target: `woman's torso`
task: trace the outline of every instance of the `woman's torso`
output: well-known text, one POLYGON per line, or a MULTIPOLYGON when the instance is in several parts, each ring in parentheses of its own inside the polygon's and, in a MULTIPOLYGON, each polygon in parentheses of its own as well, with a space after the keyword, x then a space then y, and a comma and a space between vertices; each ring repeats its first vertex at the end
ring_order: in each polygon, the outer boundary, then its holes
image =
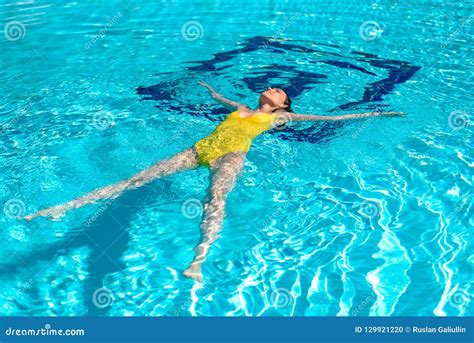
POLYGON ((199 141, 195 145, 200 163, 204 165, 208 165, 216 159, 229 153, 238 151, 247 152, 249 149, 253 140, 262 133, 272 128, 275 117, 275 114, 262 113, 258 113, 245 117, 239 116, 239 110, 229 114, 225 120, 217 126, 215 130, 210 135, 199 141))

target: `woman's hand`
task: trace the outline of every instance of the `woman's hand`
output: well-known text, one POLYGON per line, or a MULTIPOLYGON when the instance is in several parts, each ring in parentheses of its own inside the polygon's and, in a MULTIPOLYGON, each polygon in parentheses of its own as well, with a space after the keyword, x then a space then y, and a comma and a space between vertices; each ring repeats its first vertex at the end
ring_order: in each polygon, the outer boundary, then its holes
POLYGON ((224 97, 220 94, 215 91, 210 85, 203 81, 198 81, 197 83, 202 86, 207 88, 210 92, 212 97, 218 101, 222 103, 235 109, 238 109, 242 107, 248 107, 238 102, 230 100, 224 97))
POLYGON ((205 87, 211 91, 213 91, 213 89, 210 85, 203 81, 198 81, 197 83, 200 85, 205 87))
POLYGON ((39 211, 33 214, 25 216, 24 219, 28 221, 30 221, 35 218, 38 217, 45 217, 50 220, 55 221, 59 221, 62 216, 64 216, 64 215, 67 210, 66 206, 64 205, 58 205, 60 206, 56 206, 43 210, 39 211))

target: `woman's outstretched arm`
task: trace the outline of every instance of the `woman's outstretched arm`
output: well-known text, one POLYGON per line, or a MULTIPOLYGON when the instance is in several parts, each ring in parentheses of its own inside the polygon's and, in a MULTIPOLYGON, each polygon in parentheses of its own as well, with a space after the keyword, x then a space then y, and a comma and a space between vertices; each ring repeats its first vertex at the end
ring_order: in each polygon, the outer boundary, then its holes
POLYGON ((380 116, 389 117, 393 117, 402 116, 407 113, 401 112, 370 112, 354 114, 350 114, 331 116, 312 115, 291 113, 287 112, 283 112, 281 115, 288 118, 288 120, 293 121, 335 121, 355 119, 380 116))
POLYGON ((210 85, 202 81, 200 81, 197 83, 208 89, 212 97, 223 104, 231 107, 237 109, 243 107, 247 108, 247 106, 238 102, 233 101, 226 98, 220 94, 215 91, 210 85))

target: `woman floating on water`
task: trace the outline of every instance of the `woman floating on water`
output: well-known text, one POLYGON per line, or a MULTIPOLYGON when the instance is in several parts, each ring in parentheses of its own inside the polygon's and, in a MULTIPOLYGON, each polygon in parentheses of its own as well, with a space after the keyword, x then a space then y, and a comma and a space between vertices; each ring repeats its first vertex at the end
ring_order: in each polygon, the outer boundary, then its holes
POLYGON ((309 121, 335 121, 380 116, 401 116, 402 112, 373 112, 332 116, 309 115, 293 113, 291 109, 291 100, 283 90, 278 88, 269 88, 260 95, 258 108, 254 110, 243 104, 227 99, 218 93, 205 82, 198 82, 209 90, 213 98, 235 110, 226 117, 210 135, 199 141, 191 148, 187 149, 168 159, 157 163, 135 175, 127 180, 101 188, 63 204, 39 211, 24 218, 30 220, 39 216, 49 217, 54 220, 59 220, 66 211, 84 206, 102 199, 112 199, 117 197, 126 190, 137 188, 158 178, 201 166, 209 167, 211 174, 211 181, 208 200, 204 207, 204 211, 201 226, 201 236, 199 244, 195 248, 195 257, 183 274, 202 283, 202 264, 205 260, 211 245, 218 237, 224 220, 226 199, 243 167, 246 155, 254 139, 263 132, 282 125, 288 122, 309 121))

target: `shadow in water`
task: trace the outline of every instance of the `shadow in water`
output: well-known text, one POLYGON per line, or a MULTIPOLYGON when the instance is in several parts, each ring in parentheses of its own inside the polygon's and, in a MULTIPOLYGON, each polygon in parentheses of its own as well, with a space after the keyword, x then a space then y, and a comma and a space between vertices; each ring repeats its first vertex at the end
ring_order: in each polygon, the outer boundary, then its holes
MULTIPOLYGON (((281 54, 289 52, 307 54, 316 54, 325 58, 317 60, 305 60, 310 64, 329 65, 336 68, 347 69, 376 77, 376 74, 357 64, 366 64, 379 69, 386 76, 365 85, 361 100, 338 105, 329 112, 346 110, 363 106, 368 110, 376 111, 389 105, 381 104, 385 96, 391 93, 397 84, 402 84, 411 78, 420 68, 408 62, 384 59, 376 55, 354 51, 344 55, 340 46, 309 42, 313 46, 317 46, 322 48, 305 47, 290 40, 273 40, 269 37, 257 36, 246 40, 239 48, 213 54, 213 58, 208 60, 188 62, 194 65, 186 67, 183 76, 186 80, 193 79, 204 79, 210 75, 221 75, 227 73, 228 64, 235 58, 242 58, 242 55, 260 50, 268 53, 281 54), (341 49, 341 53, 322 50, 326 47, 341 49), (352 62, 341 61, 336 58, 352 59, 352 62)), ((275 62, 261 68, 253 68, 241 79, 248 89, 257 94, 270 85, 284 89, 291 98, 296 98, 315 88, 318 83, 328 83, 328 75, 300 70, 300 65, 287 65, 275 62)), ((157 84, 149 86, 140 86, 135 91, 145 100, 157 101, 155 107, 168 111, 174 111, 195 116, 203 116, 216 123, 222 120, 222 110, 217 108, 202 109, 200 105, 180 100, 176 90, 184 79, 174 78, 165 72, 166 77, 157 84)), ((324 122, 312 124, 304 128, 287 127, 284 131, 271 131, 267 133, 277 135, 284 140, 317 143, 324 143, 338 136, 339 129, 347 124, 343 122, 324 122)))
MULTIPOLYGON (((109 274, 123 271, 124 266, 120 259, 127 248, 130 240, 128 229, 134 216, 141 207, 148 207, 160 197, 167 197, 168 202, 170 194, 169 181, 157 180, 150 185, 127 192, 113 202, 95 218, 91 225, 82 225, 74 231, 79 233, 53 245, 45 246, 43 250, 34 252, 27 256, 22 256, 26 263, 33 265, 38 261, 51 261, 59 255, 66 254, 73 248, 85 246, 90 248, 89 278, 84 282, 84 296, 89 315, 104 315, 109 308, 98 308, 93 301, 93 293, 103 287, 104 278, 109 274)), ((381 103, 386 95, 390 94, 397 84, 402 84, 411 78, 420 68, 408 62, 384 59, 375 55, 353 51, 345 55, 316 48, 311 48, 289 41, 275 41, 265 37, 254 37, 247 40, 237 49, 215 53, 213 58, 208 60, 192 62, 192 66, 185 67, 187 73, 203 79, 205 75, 224 73, 227 67, 223 63, 228 62, 241 55, 262 49, 270 53, 281 54, 286 52, 307 53, 316 53, 325 59, 307 63, 318 63, 342 69, 347 69, 369 75, 373 78, 378 75, 357 64, 366 64, 381 70, 386 76, 366 85, 361 100, 338 105, 330 111, 346 110, 364 105, 369 109, 378 110, 386 105, 381 103), (343 57, 347 59, 347 55, 352 57, 352 62, 337 60, 343 57)), ((291 98, 295 98, 313 89, 320 83, 328 81, 328 75, 299 70, 297 66, 290 66, 276 63, 263 67, 242 78, 243 83, 254 93, 258 93, 269 84, 286 89, 291 98), (281 80, 275 83, 274 79, 281 80)), ((222 111, 217 108, 202 109, 198 104, 188 103, 176 103, 176 87, 183 79, 174 79, 168 74, 166 78, 155 85, 137 88, 137 93, 145 100, 157 101, 156 107, 205 117, 214 122, 221 120, 222 111)), ((312 125, 301 129, 289 127, 284 131, 272 132, 284 140, 323 143, 337 136, 344 122, 326 122, 312 125)), ((9 264, 0 266, 0 273, 14 273, 20 266, 9 264)), ((339 48, 338 46, 312 43, 313 46, 339 48)))
MULTIPOLYGON (((43 249, 22 257, 22 262, 33 267, 40 261, 52 261, 59 256, 68 254, 72 249, 87 246, 91 252, 88 258, 88 268, 89 276, 84 283, 84 298, 88 311, 87 315, 104 315, 108 311, 108 307, 100 308, 101 302, 96 300, 99 306, 94 303, 93 295, 96 290, 104 287, 103 282, 106 275, 118 272, 122 272, 125 266, 120 259, 127 248, 130 240, 128 229, 135 214, 142 208, 147 208, 161 198, 165 201, 171 201, 179 197, 170 190, 171 182, 166 180, 156 180, 150 184, 134 190, 127 191, 107 206, 104 201, 94 206, 99 206, 97 214, 92 216, 78 227, 72 230, 75 234, 68 236, 63 240, 54 244, 46 246, 43 249)), ((5 274, 13 273, 22 268, 23 264, 13 263, 0 265, 0 273, 5 274)))

